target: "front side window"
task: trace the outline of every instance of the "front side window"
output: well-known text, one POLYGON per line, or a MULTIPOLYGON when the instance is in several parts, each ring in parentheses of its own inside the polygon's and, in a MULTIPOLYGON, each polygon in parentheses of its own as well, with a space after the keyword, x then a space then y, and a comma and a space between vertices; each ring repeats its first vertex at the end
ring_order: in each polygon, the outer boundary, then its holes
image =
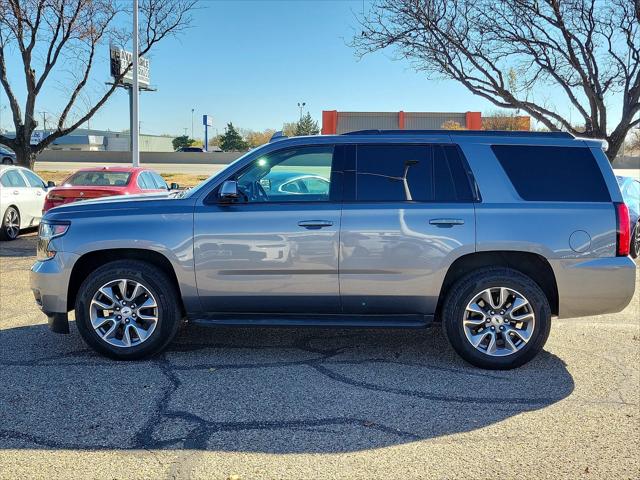
POLYGON ((23 174, 26 178, 30 186, 36 188, 46 188, 46 187, 42 179, 32 172, 33 171, 27 170, 23 170, 22 172, 23 174))
POLYGON ((331 173, 334 146, 319 146, 317 147, 305 147, 283 150, 262 156, 255 160, 236 177, 239 191, 242 197, 241 201, 250 203, 271 202, 286 202, 329 201, 331 185, 331 173))
POLYGON ((639 210, 640 200, 640 182, 634 180, 627 183, 626 187, 623 191, 623 197, 626 203, 635 206, 635 210, 639 210))
POLYGON ((27 186, 23 177, 15 170, 8 170, 0 179, 0 184, 5 187, 25 187, 27 186))
POLYGON ((150 174, 154 182, 157 189, 162 189, 167 190, 169 189, 164 179, 158 174, 154 172, 150 172, 150 174))

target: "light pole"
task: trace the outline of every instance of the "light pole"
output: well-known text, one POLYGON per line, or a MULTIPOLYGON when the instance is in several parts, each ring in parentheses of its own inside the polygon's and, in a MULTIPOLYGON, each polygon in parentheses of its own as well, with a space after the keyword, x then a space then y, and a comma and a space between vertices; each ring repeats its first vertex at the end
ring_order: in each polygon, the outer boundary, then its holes
POLYGON ((300 120, 302 120, 303 112, 304 107, 306 106, 306 102, 298 102, 298 104, 297 104, 300 110, 300 120))
POLYGON ((48 112, 44 111, 39 112, 42 114, 43 120, 43 132, 46 131, 46 117, 47 113, 48 112))
POLYGON ((139 87, 138 70, 139 58, 138 29, 138 0, 133 0, 133 11, 132 40, 133 44, 132 53, 132 111, 131 125, 132 131, 132 165, 138 168, 140 159, 139 144, 139 87))
POLYGON ((191 111, 191 137, 193 140, 194 136, 194 108, 192 108, 191 111))
POLYGON ((0 135, 3 131, 2 126, 2 111, 7 109, 7 107, 5 104, 4 106, 0 105, 0 135))

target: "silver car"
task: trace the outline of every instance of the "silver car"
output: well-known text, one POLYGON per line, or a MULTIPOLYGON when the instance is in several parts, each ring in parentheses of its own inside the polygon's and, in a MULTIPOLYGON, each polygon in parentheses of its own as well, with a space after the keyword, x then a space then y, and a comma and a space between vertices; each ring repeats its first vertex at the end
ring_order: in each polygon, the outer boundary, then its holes
POLYGON ((160 352, 172 339, 182 321, 209 326, 421 327, 440 320, 453 348, 468 362, 483 368, 506 369, 525 364, 543 348, 549 334, 552 317, 575 317, 621 311, 631 301, 635 286, 635 264, 629 257, 629 219, 615 177, 599 142, 575 138, 565 133, 438 131, 365 131, 345 135, 290 138, 273 142, 252 151, 195 188, 184 193, 152 198, 131 196, 70 204, 47 211, 39 231, 38 258, 30 273, 33 293, 54 332, 69 333, 67 312, 75 309, 76 326, 86 342, 97 351, 117 359, 136 359, 160 352), (282 189, 274 186, 287 184, 286 173, 328 179, 328 188, 282 189))
POLYGON ((12 151, 0 144, 0 165, 14 165, 17 163, 16 154, 12 151))

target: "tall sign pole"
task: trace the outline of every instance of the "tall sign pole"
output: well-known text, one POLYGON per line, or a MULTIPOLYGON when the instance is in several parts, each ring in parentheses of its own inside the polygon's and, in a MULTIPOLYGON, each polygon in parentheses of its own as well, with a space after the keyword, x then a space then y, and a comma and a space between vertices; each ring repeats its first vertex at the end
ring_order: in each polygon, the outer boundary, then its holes
POLYGON ((138 0, 133 0, 133 33, 132 38, 133 42, 132 53, 132 91, 131 114, 131 137, 132 163, 133 167, 138 167, 140 158, 139 149, 139 84, 138 73, 139 55, 138 32, 138 0))
POLYGON ((213 120, 211 116, 207 114, 203 115, 203 123, 205 131, 204 132, 204 142, 203 149, 206 153, 208 150, 208 128, 213 125, 213 120))

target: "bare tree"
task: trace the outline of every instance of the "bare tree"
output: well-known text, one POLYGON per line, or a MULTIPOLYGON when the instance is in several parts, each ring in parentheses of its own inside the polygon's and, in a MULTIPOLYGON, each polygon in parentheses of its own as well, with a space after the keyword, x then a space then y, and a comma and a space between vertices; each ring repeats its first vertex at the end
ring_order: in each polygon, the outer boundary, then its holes
POLYGON ((482 130, 496 130, 515 131, 530 130, 530 120, 528 116, 520 116, 516 115, 516 112, 510 113, 503 111, 490 112, 488 115, 483 114, 482 119, 482 130))
POLYGON ((353 37, 353 45, 361 55, 394 46, 399 58, 409 60, 417 70, 426 72, 430 76, 456 80, 472 92, 502 108, 517 109, 527 113, 550 130, 565 130, 577 135, 606 139, 609 145, 608 158, 613 161, 630 128, 640 123, 640 119, 633 119, 640 109, 640 0, 375 0, 371 8, 360 17, 361 33, 353 37), (560 93, 585 124, 577 129, 567 115, 533 97, 551 91, 560 93), (611 104, 622 105, 620 119, 612 119, 611 104), (517 72, 517 86, 510 81, 511 72, 517 72))
MULTIPOLYGON (((16 134, 14 139, 0 134, 0 141, 15 151, 20 165, 32 168, 37 154, 57 139, 73 131, 89 119, 103 106, 132 67, 131 63, 110 86, 104 86, 91 101, 85 100, 92 69, 102 55, 107 53, 107 42, 125 45, 130 36, 131 3, 108 0, 0 0, 0 82, 8 98, 16 134), (31 145, 31 137, 38 124, 35 115, 38 97, 57 74, 65 76, 62 107, 51 133, 35 145, 31 145), (10 78, 21 78, 24 82, 24 105, 21 106, 16 90, 10 82, 10 78), (22 72, 7 72, 9 55, 15 55, 22 67, 22 72)), ((178 33, 189 25, 196 0, 140 0, 140 56, 147 54, 159 42, 168 36, 178 33)))

